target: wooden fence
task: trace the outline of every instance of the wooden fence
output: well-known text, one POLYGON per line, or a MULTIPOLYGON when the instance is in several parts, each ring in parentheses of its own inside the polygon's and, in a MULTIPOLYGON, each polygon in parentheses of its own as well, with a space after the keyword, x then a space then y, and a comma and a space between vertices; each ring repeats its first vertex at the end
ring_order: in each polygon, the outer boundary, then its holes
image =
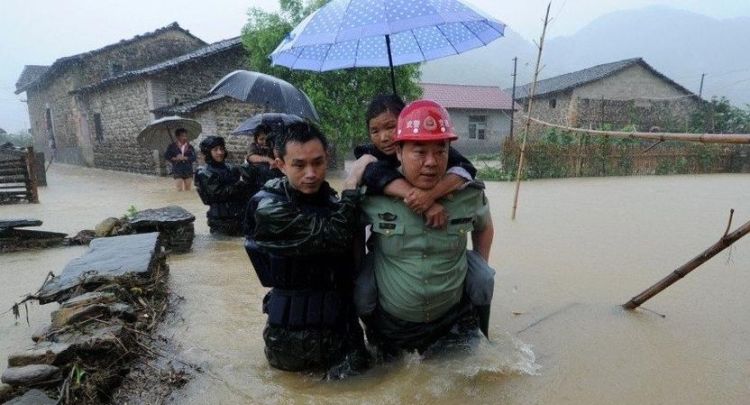
MULTIPOLYGON (((526 178, 584 177, 591 176, 717 173, 750 171, 750 146, 689 145, 684 144, 672 145, 661 145, 651 149, 646 145, 625 145, 609 144, 587 145, 573 144, 563 145, 540 142, 532 142, 527 145, 527 164, 525 168, 526 178)), ((515 173, 520 148, 515 142, 506 142, 503 151, 503 169, 509 173, 515 173)))
POLYGON ((36 172, 37 168, 35 155, 32 147, 26 148, 4 148, 0 149, 0 204, 16 203, 23 201, 31 203, 38 203, 37 180, 36 172))

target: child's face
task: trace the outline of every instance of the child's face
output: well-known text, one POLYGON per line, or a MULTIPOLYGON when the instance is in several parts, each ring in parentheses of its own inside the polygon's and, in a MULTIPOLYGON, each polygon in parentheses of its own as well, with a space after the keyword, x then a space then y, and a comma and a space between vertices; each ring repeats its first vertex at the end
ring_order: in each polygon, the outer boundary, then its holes
POLYGON ((226 156, 226 151, 224 147, 222 146, 214 146, 210 151, 211 156, 213 160, 220 163, 223 162, 226 156))
POLYGON ((388 155, 393 155, 396 151, 396 145, 393 141, 396 132, 397 124, 397 116, 388 110, 369 120, 369 135, 372 142, 378 149, 388 155))
POLYGON ((267 146, 267 134, 263 133, 260 133, 257 138, 257 144, 264 146, 267 146))

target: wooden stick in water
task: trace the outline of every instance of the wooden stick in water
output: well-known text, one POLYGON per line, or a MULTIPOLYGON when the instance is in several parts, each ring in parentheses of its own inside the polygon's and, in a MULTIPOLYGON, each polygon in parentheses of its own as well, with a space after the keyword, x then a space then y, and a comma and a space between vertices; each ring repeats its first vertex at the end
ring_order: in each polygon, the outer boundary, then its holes
POLYGON ((732 233, 728 233, 729 228, 734 210, 731 210, 729 224, 726 231, 720 240, 700 254, 674 271, 666 277, 630 300, 623 307, 629 310, 633 310, 677 281, 719 253, 750 232, 750 221, 747 222, 732 233))

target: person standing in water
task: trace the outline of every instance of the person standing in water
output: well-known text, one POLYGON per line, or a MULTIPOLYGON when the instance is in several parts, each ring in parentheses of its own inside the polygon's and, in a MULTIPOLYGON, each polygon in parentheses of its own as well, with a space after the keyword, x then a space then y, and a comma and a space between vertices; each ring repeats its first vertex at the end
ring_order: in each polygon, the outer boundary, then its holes
POLYGON ((313 124, 298 123, 289 126, 274 142, 277 153, 276 163, 286 177, 270 180, 250 201, 245 222, 245 248, 262 286, 272 288, 263 300, 263 312, 269 315, 263 333, 266 358, 272 367, 288 371, 323 371, 329 379, 339 379, 362 371, 369 367, 370 358, 352 300, 353 283, 356 267, 352 240, 356 227, 357 208, 362 195, 356 190, 365 166, 375 159, 369 156, 356 161, 344 185, 340 199, 326 181, 328 159, 326 138, 313 124))
MULTIPOLYGON (((473 251, 486 262, 489 255, 494 233, 488 202, 481 183, 473 182, 440 201, 449 221, 444 228, 427 227, 422 216, 414 212, 404 201, 385 196, 367 195, 361 206, 366 224, 370 224, 373 233, 370 242, 373 254, 373 265, 377 288, 377 306, 372 313, 364 317, 368 339, 388 358, 403 350, 425 351, 442 338, 454 335, 461 339, 478 336, 479 316, 466 288, 469 261, 467 249, 467 237, 471 234, 473 251)), ((398 117, 397 133, 393 140, 396 156, 401 165, 404 181, 426 194, 432 194, 447 174, 450 142, 457 139, 447 111, 437 103, 427 100, 419 100, 405 107, 398 117)))
POLYGON ((175 183, 177 191, 187 191, 191 189, 190 185, 193 174, 193 164, 196 160, 196 156, 195 149, 190 144, 187 139, 187 129, 180 128, 175 131, 176 140, 168 146, 164 156, 165 160, 171 162, 172 168, 172 173, 175 183))
POLYGON ((246 164, 239 167, 225 163, 227 154, 224 138, 216 136, 207 136, 200 144, 200 148, 207 164, 196 171, 194 180, 199 195, 203 203, 209 206, 207 217, 208 224, 211 232, 231 236, 242 236, 244 214, 247 204, 253 192, 254 167, 246 164))

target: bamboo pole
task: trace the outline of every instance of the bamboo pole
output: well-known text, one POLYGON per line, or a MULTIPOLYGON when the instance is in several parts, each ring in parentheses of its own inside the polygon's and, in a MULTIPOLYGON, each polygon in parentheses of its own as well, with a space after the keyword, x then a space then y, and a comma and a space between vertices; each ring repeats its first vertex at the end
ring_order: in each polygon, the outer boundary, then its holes
POLYGON ((695 142, 707 144, 750 144, 750 134, 694 134, 686 133, 644 132, 610 131, 577 128, 551 123, 531 117, 527 115, 527 119, 531 121, 544 126, 568 131, 600 136, 610 136, 620 138, 653 140, 662 142, 665 141, 674 141, 695 142))
POLYGON ((633 310, 651 298, 670 286, 701 265, 750 232, 750 221, 747 222, 732 233, 728 233, 731 223, 734 210, 730 210, 730 216, 729 223, 725 232, 720 240, 697 256, 683 265, 655 284, 642 292, 623 305, 624 309, 633 310))
POLYGON ((549 23, 549 14, 551 6, 551 1, 547 8, 542 32, 539 44, 535 70, 531 90, 528 96, 528 101, 527 114, 519 160, 517 172, 513 206, 512 211, 511 219, 515 220, 518 202, 521 178, 524 162, 528 135, 531 123, 531 116, 533 109, 533 98, 535 94, 539 75, 541 58, 543 50, 544 41, 547 27, 549 23))

